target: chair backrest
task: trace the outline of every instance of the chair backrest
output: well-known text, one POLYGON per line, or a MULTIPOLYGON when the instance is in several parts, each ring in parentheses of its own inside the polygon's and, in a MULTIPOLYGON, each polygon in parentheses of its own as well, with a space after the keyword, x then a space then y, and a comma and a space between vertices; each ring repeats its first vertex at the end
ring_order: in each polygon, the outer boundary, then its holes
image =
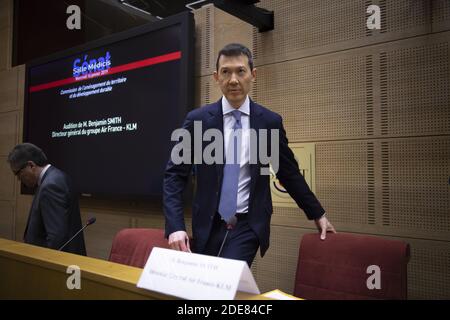
POLYGON ((401 241, 384 239, 380 237, 344 233, 328 234, 325 241, 320 240, 318 233, 304 235, 300 245, 294 292, 295 296, 307 299, 337 299, 341 300, 348 299, 407 299, 407 265, 410 254, 409 244, 401 241), (380 290, 372 287, 377 285, 379 279, 380 290), (379 271, 375 268, 379 267, 379 271))
POLYGON ((167 241, 164 236, 164 229, 133 228, 127 228, 129 229, 124 229, 118 232, 114 238, 110 254, 109 261, 115 262, 136 267, 143 268, 151 252, 154 247, 169 248, 167 241))

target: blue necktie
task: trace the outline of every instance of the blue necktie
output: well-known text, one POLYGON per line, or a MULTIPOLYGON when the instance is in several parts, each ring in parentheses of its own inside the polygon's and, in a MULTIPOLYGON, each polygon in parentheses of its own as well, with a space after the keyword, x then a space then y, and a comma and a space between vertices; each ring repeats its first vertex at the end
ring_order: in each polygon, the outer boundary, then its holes
MULTIPOLYGON (((240 153, 240 144, 238 145, 239 140, 235 130, 242 129, 241 118, 241 113, 238 109, 231 112, 235 119, 235 123, 233 127, 233 134, 231 138, 234 139, 229 144, 229 148, 233 148, 233 153, 234 159, 227 159, 227 160, 224 166, 222 188, 218 211, 223 219, 228 223, 230 223, 230 219, 236 214, 237 207, 238 182, 239 178, 240 166, 238 156, 240 153)), ((232 152, 227 152, 228 156, 232 152)))

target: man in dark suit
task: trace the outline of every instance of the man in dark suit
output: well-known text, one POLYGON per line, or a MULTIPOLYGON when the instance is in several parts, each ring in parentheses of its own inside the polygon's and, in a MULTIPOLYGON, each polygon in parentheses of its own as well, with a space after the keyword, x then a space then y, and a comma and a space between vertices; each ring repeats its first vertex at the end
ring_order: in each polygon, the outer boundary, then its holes
MULTIPOLYGON (((268 147, 268 154, 275 155, 278 166, 277 177, 291 196, 304 211, 310 220, 314 220, 320 232, 321 239, 325 240, 327 231, 337 232, 328 220, 321 205, 309 188, 299 170, 298 165, 288 144, 281 116, 261 106, 249 99, 248 94, 256 75, 250 50, 239 44, 228 44, 218 54, 214 78, 224 96, 217 102, 192 111, 186 117, 183 128, 191 137, 191 145, 182 152, 196 150, 194 140, 200 141, 202 156, 207 145, 202 138, 204 133, 211 129, 219 130, 224 136, 222 145, 225 156, 225 164, 206 161, 195 161, 196 190, 192 211, 192 227, 195 244, 195 252, 246 261, 250 267, 259 246, 262 257, 269 246, 270 223, 272 210, 269 174, 262 174, 263 169, 268 169, 268 164, 260 160, 251 161, 250 156, 251 150, 260 146, 263 141, 268 147), (269 132, 268 136, 278 137, 273 143, 272 138, 262 139, 257 135, 257 144, 245 133, 252 130, 258 133, 263 129, 269 132), (234 132, 240 132, 240 139, 235 139, 234 132), (237 164, 230 160, 231 157, 238 159, 237 164), (234 153, 228 153, 233 149, 238 151, 234 153)), ((173 153, 167 165, 164 182, 164 207, 166 222, 166 234, 170 247, 177 250, 190 251, 189 240, 186 231, 183 212, 182 193, 192 169, 194 158, 191 154, 189 160, 184 162, 174 161, 173 153)))
MULTIPOLYGON (((26 243, 58 250, 62 246, 81 228, 81 220, 77 194, 74 191, 71 180, 65 173, 49 164, 46 156, 42 150, 36 146, 30 143, 25 143, 15 146, 8 156, 8 161, 12 171, 17 178, 28 187, 37 189, 33 198, 24 235, 24 240, 26 243)), ((82 231, 69 243, 62 249, 64 251, 82 255, 86 255, 85 243, 82 231)))

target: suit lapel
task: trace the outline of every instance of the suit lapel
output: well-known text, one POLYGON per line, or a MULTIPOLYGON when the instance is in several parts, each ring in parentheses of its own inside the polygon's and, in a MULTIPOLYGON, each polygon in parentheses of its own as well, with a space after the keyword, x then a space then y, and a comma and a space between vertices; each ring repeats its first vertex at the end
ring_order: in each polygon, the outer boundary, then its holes
MULTIPOLYGON (((222 137, 224 137, 223 122, 223 113, 221 99, 220 100, 216 102, 215 107, 211 110, 209 112, 210 118, 208 118, 205 124, 207 126, 202 130, 205 131, 208 129, 213 128, 218 129, 222 133, 222 137)), ((224 159, 222 159, 222 163, 217 163, 216 165, 216 169, 218 180, 220 186, 221 182, 223 171, 223 165, 224 159)), ((223 143, 222 146, 222 153, 224 156, 223 147, 223 143)))
MULTIPOLYGON (((264 128, 262 113, 261 109, 250 99, 250 127, 256 134, 256 141, 251 143, 250 148, 257 148, 256 151, 258 151, 259 143, 259 135, 258 137, 259 130, 264 128)), ((258 179, 260 164, 259 166, 259 160, 254 164, 250 163, 250 202, 253 197, 254 189, 256 185, 257 177, 258 179)))

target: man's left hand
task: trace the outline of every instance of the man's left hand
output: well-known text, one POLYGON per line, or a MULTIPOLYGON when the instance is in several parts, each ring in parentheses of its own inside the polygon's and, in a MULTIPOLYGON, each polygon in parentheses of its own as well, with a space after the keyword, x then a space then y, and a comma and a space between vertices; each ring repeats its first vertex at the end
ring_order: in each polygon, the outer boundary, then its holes
POLYGON ((325 215, 324 215, 320 218, 315 220, 315 223, 319 231, 320 232, 321 232, 320 238, 321 240, 325 240, 326 238, 326 233, 329 232, 336 233, 336 231, 332 224, 329 222, 325 215))

